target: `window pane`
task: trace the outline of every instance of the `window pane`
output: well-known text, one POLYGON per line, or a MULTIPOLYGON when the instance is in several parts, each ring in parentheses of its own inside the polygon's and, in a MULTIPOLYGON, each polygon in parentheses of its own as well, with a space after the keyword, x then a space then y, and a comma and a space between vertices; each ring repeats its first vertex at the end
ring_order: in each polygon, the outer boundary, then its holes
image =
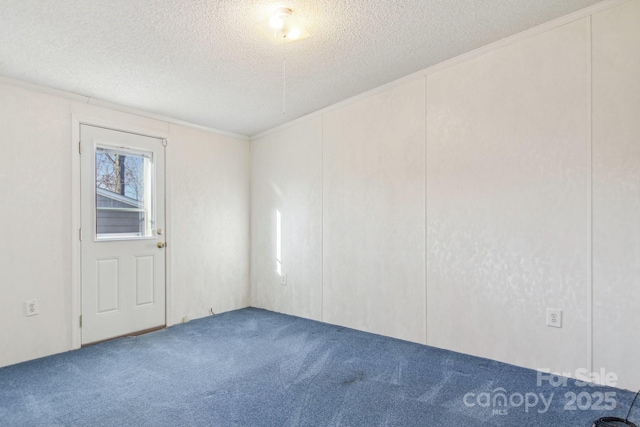
POLYGON ((97 147, 96 152, 95 164, 96 176, 96 235, 98 239, 113 238, 132 238, 152 236, 153 229, 152 192, 152 158, 150 153, 131 152, 103 147, 97 147))

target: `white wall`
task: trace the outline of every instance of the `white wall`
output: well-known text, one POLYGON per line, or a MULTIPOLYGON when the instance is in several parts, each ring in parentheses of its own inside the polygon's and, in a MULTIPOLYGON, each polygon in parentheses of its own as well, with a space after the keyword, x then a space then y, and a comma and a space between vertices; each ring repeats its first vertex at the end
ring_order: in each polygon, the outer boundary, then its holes
POLYGON ((252 305, 318 320, 322 317, 322 119, 315 119, 287 129, 273 138, 267 137, 253 142, 251 150, 252 164, 252 257, 251 261, 252 305), (282 228, 282 273, 287 275, 287 285, 280 285, 280 277, 276 272, 276 211, 280 211, 282 228))
POLYGON ((0 223, 2 230, 0 249, 0 366, 68 350, 71 344, 71 244, 71 156, 70 152, 71 130, 70 101, 0 85, 0 127, 2 131, 0 163, 0 194, 2 206, 0 210, 0 223), (32 317, 25 317, 25 300, 38 299, 40 314, 32 317))
POLYGON ((185 315, 192 319, 206 316, 213 307, 214 314, 249 306, 249 217, 250 167, 250 143, 191 128, 170 124, 169 129, 172 146, 168 151, 170 162, 171 185, 172 227, 171 249, 173 297, 173 322, 180 322, 185 315))
POLYGON ((249 141, 216 135, 91 105, 65 97, 46 94, 6 84, 0 84, 0 127, 2 131, 0 163, 0 185, 2 234, 0 254, 0 366, 11 364, 68 350, 72 348, 72 240, 77 238, 77 231, 72 229, 72 157, 76 148, 72 143, 72 113, 169 135, 168 160, 169 194, 173 194, 171 220, 173 226, 169 269, 172 273, 173 287, 170 291, 174 305, 169 323, 178 321, 185 315, 194 318, 206 315, 211 306, 218 312, 248 306, 249 230, 249 141), (24 303, 30 299, 39 300, 40 315, 26 318, 24 303), (202 230, 216 235, 211 237, 199 235, 202 230))
POLYGON ((425 288, 424 283, 424 107, 424 80, 417 80, 324 115, 323 132, 324 166, 323 192, 324 296, 323 319, 328 322, 424 343, 425 288))
MULTIPOLYGON (((334 107, 252 141, 252 304, 269 309, 309 317, 347 326, 491 358, 527 367, 565 372, 603 367, 619 376, 618 386, 631 389, 640 387, 636 364, 638 349, 638 320, 640 263, 639 188, 640 152, 639 103, 640 0, 566 23, 448 66, 426 70, 423 76, 348 104, 334 107), (303 215, 288 217, 289 222, 304 223, 307 235, 315 224, 322 223, 322 241, 301 243, 299 235, 286 235, 282 245, 295 249, 314 272, 322 264, 322 283, 315 277, 281 286, 274 271, 275 223, 272 215, 282 199, 295 206, 303 215), (322 296, 300 310, 295 299, 283 296, 320 286, 322 296), (546 327, 546 308, 563 309, 563 328, 546 327), (290 190, 297 184, 310 190, 312 198, 290 190), (322 168, 322 201, 318 197, 318 168, 322 168)), ((308 265, 296 264, 295 271, 303 271, 308 265)))
POLYGON ((588 267, 589 103, 589 17, 484 55, 427 77, 427 308, 428 342, 432 345, 534 368, 550 368, 562 372, 572 372, 576 367, 588 367, 588 267), (557 329, 544 326, 548 307, 563 309, 563 328, 557 329), (542 343, 553 352, 532 343, 542 343))
POLYGON ((640 1, 633 1, 593 16, 593 236, 593 288, 594 310, 593 314, 594 366, 624 375, 623 384, 630 388, 640 388, 640 370, 638 364, 640 353, 640 1))

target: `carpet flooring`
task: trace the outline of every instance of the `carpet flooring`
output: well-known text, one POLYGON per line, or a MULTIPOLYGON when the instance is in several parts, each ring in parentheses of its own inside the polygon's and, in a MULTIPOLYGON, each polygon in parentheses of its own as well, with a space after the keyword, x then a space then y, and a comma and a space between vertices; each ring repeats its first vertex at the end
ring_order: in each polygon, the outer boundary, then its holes
MULTIPOLYGON (((589 426, 600 416, 625 416, 635 394, 615 388, 580 386, 575 380, 550 377, 538 384, 538 374, 534 371, 485 359, 253 308, 248 308, 193 321, 141 336, 124 338, 0 369, 0 426, 559 426, 589 426)), ((636 404, 630 420, 637 422, 640 418, 640 405, 636 404)))

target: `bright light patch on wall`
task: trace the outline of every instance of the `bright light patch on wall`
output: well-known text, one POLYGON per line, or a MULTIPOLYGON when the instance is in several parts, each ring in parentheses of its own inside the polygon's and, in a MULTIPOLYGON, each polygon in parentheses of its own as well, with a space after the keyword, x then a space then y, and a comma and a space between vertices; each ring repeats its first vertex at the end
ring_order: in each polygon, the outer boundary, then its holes
POLYGON ((281 213, 276 209, 276 270, 279 275, 283 274, 282 273, 281 242, 281 213))

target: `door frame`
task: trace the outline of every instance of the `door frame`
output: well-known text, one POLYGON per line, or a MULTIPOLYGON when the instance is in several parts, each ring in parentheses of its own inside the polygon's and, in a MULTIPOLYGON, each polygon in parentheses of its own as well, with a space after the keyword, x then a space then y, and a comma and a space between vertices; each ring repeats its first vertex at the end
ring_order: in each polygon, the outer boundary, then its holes
POLYGON ((116 121, 78 114, 72 114, 71 126, 71 223, 72 227, 71 240, 71 314, 71 350, 81 348, 81 337, 80 316, 82 312, 81 285, 81 245, 79 233, 81 226, 81 187, 79 141, 80 143, 80 125, 89 125, 166 140, 165 153, 165 241, 169 243, 165 249, 165 321, 166 327, 172 326, 172 311, 173 303, 172 274, 171 264, 172 254, 171 235, 172 227, 171 214, 170 157, 170 139, 168 131, 166 132, 116 121))

